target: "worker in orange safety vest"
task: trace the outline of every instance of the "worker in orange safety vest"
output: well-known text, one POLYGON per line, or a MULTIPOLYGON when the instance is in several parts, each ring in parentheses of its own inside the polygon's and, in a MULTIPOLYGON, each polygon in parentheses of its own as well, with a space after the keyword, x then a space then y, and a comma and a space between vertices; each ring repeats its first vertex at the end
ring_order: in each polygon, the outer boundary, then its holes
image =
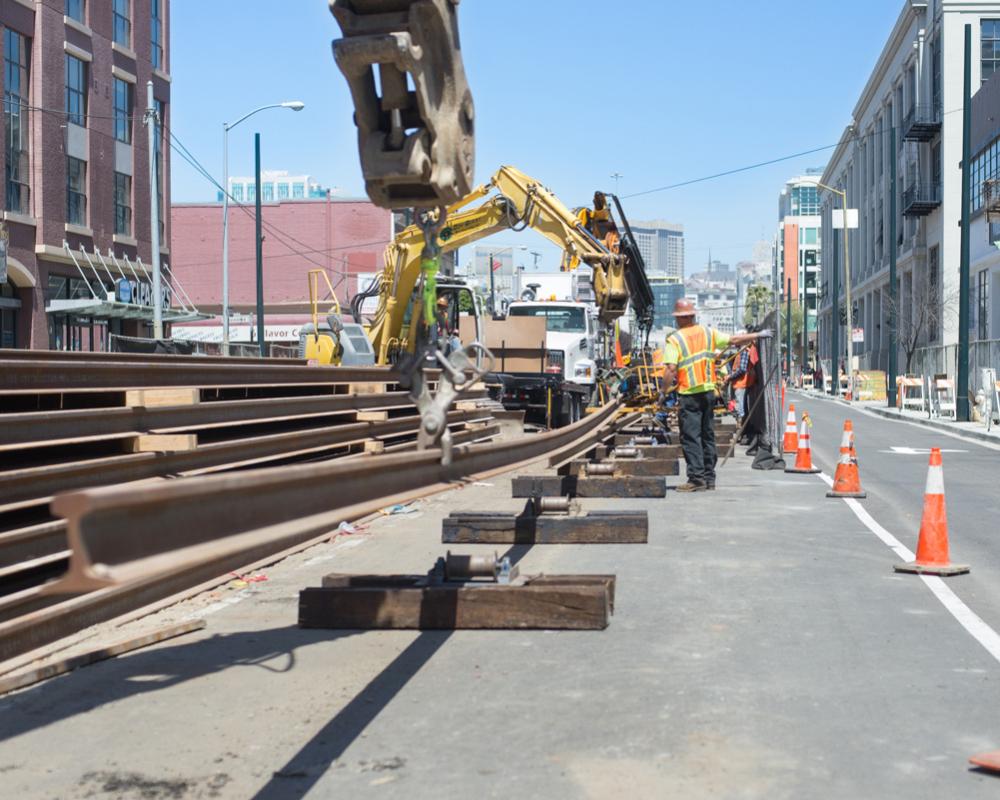
POLYGON ((679 420, 682 448, 686 464, 687 482, 677 487, 678 492, 695 492, 715 489, 716 479, 715 469, 717 457, 713 419, 716 384, 715 355, 731 344, 739 346, 757 340, 763 332, 730 336, 710 327, 696 324, 696 312, 690 301, 681 298, 675 303, 674 314, 677 330, 666 339, 663 392, 673 391, 675 382, 680 401, 679 420))

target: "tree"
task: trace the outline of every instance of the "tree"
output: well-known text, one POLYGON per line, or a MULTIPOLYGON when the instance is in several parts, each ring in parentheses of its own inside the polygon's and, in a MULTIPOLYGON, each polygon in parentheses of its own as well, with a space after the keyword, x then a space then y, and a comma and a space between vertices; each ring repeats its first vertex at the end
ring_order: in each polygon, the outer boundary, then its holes
POLYGON ((895 318, 895 331, 898 344, 906 355, 905 374, 911 374, 912 361, 917 349, 927 344, 930 331, 940 329, 946 321, 957 317, 959 294, 955 292, 943 297, 937 286, 931 286, 925 281, 921 281, 919 287, 913 290, 912 309, 905 309, 899 300, 900 292, 897 288, 895 305, 886 290, 884 295, 890 315, 895 318))
POLYGON ((770 287, 758 283, 747 288, 744 306, 744 312, 743 323, 745 328, 751 325, 759 325, 773 306, 773 297, 770 287))

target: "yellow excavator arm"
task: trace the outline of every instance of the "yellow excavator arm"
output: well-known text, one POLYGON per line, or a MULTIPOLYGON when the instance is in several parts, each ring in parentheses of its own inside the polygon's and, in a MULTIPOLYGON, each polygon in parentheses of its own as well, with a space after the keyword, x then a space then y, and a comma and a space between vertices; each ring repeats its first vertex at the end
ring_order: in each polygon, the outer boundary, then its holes
MULTIPOLYGON (((438 234, 438 244, 444 253, 507 229, 520 230, 529 226, 564 251, 563 270, 573 270, 583 263, 591 267, 596 300, 601 321, 608 323, 624 314, 629 299, 622 256, 608 250, 557 197, 536 180, 509 166, 502 166, 490 180, 448 208, 448 215, 438 234), (472 209, 465 207, 486 197, 484 202, 472 209)), ((378 363, 388 363, 390 348, 405 344, 400 341, 407 309, 420 275, 420 259, 424 244, 423 230, 413 224, 399 233, 386 249, 377 311, 368 330, 378 363)))

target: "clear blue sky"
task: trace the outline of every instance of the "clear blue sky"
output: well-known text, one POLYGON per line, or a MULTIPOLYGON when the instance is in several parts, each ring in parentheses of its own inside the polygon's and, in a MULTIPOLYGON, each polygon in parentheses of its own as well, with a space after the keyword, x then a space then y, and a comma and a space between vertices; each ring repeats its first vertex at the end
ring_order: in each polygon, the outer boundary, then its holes
MULTIPOLYGON (((458 6, 463 52, 477 114, 476 181, 484 182, 499 164, 510 163, 539 179, 571 207, 589 203, 595 188, 614 189, 611 173, 621 172, 621 196, 836 143, 901 8, 901 0, 770 0, 765 4, 731 0, 619 0, 467 0, 458 6)), ((262 133, 263 168, 305 173, 351 197, 363 195, 349 93, 329 50, 340 31, 323 0, 172 0, 172 131, 219 181, 222 175, 222 126, 261 104, 296 99, 307 103, 304 111, 266 110, 230 133, 230 174, 252 175, 254 130, 262 133)), ((630 219, 664 218, 686 226, 687 273, 698 271, 709 255, 730 263, 749 258, 754 241, 774 235, 778 194, 786 178, 827 162, 828 151, 693 186, 634 197, 624 204, 630 219)), ((215 199, 215 189, 174 153, 171 157, 174 201, 215 199)), ((558 252, 530 232, 494 236, 498 245, 521 244, 544 252, 543 267, 556 268, 558 252)))

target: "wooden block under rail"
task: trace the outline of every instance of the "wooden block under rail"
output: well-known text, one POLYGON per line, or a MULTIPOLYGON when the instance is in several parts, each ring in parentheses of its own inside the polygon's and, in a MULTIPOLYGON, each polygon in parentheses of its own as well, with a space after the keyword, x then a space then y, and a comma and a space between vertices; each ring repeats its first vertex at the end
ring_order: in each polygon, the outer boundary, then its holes
POLYGON ((366 382, 362 383, 348 383, 348 394, 381 394, 387 392, 387 383, 366 382))
POLYGON ((172 406, 192 405, 200 402, 200 392, 199 388, 183 387, 175 388, 162 388, 127 390, 126 395, 125 405, 131 407, 142 407, 146 408, 172 406))
POLYGON ((536 516, 530 513, 512 514, 481 512, 454 512, 443 520, 441 541, 445 543, 494 544, 643 544, 648 541, 648 515, 646 511, 592 511, 583 515, 565 514, 544 514, 536 516))
POLYGON ((664 477, 583 477, 553 475, 555 476, 517 476, 512 479, 512 498, 565 496, 578 497, 646 497, 661 498, 666 496, 666 483, 664 477))
POLYGON ((350 629, 545 629, 600 630, 608 626, 613 609, 615 575, 567 575, 523 577, 510 584, 463 582, 432 583, 426 575, 334 575, 325 576, 322 588, 306 588, 299 593, 299 626, 305 628, 350 629))
POLYGON ((560 468, 560 474, 578 476, 586 475, 585 465, 589 463, 611 463, 615 466, 614 476, 674 476, 680 474, 679 458, 642 458, 640 459, 617 460, 597 462, 591 462, 584 460, 574 460, 560 468))
POLYGON ((152 452, 177 452, 190 451, 196 449, 198 443, 196 434, 141 434, 126 440, 126 450, 131 453, 152 452))
POLYGON ((364 442, 364 453, 375 455, 384 453, 385 449, 385 444, 382 440, 370 439, 364 442))
POLYGON ((383 422, 388 420, 388 411, 366 410, 356 412, 356 422, 383 422))

